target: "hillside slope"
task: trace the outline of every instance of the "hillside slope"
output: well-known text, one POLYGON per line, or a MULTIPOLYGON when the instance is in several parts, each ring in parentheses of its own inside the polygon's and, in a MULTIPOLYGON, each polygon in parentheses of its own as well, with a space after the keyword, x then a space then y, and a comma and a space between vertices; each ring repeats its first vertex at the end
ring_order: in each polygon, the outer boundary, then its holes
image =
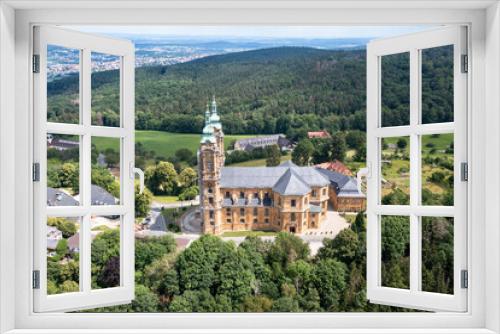
MULTIPOLYGON (((346 129, 365 129, 365 78, 366 67, 364 50, 323 50, 299 47, 281 47, 233 53, 208 57, 176 65, 141 67, 136 69, 136 128, 143 130, 160 130, 173 132, 200 133, 203 123, 203 114, 210 97, 215 94, 226 133, 286 133, 293 137, 307 130, 325 128, 329 130, 346 129)), ((118 120, 116 115, 117 71, 106 71, 93 74, 93 114, 98 124, 109 125, 117 124, 118 120)), ((68 99, 75 98, 74 93, 78 86, 78 77, 71 76, 49 83, 49 118, 54 121, 71 118, 78 114, 68 99)), ((409 99, 403 95, 406 89, 396 89, 390 99, 392 104, 409 99)), ((407 70, 407 64, 393 62, 388 71, 402 69, 407 70)), ((439 88, 433 87, 434 95, 447 97, 439 88)), ((398 112, 405 112, 405 108, 399 108, 398 112)))

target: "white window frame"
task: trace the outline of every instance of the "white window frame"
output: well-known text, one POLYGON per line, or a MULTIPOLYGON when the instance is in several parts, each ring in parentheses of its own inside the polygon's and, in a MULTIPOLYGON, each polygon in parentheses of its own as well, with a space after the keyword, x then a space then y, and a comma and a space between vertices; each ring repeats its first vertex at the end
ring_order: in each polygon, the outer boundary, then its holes
POLYGON ((461 163, 467 163, 467 83, 469 73, 462 73, 463 60, 462 56, 467 55, 467 26, 447 26, 406 35, 371 41, 367 47, 367 164, 370 168, 367 187, 368 191, 367 224, 367 296, 370 301, 382 304, 428 310, 465 312, 467 308, 467 289, 462 287, 462 271, 467 269, 467 181, 461 179, 461 163), (421 226, 421 217, 453 217, 454 239, 453 247, 454 251, 453 294, 445 294, 422 291, 421 226), (421 98, 421 59, 423 50, 448 45, 453 45, 453 87, 454 91, 453 122, 422 124, 421 98), (454 151, 454 206, 430 206, 421 204, 422 176, 421 166, 422 150, 421 136, 425 135, 453 133, 454 151), (409 289, 400 289, 381 286, 382 269, 381 216, 403 216, 409 218, 410 259, 409 281, 409 289), (382 97, 381 93, 382 75, 381 61, 384 56, 407 53, 409 57, 409 124, 397 126, 382 126, 382 97), (382 178, 381 159, 381 140, 393 137, 409 137, 410 150, 410 200, 409 205, 383 205, 381 191, 382 178))
POLYGON ((499 176, 500 118, 497 112, 500 108, 500 10, 496 1, 434 1, 430 2, 408 1, 330 1, 258 2, 240 1, 231 3, 219 1, 201 3, 189 0, 184 2, 133 1, 119 2, 103 0, 99 2, 81 1, 69 2, 11 0, 0 3, 0 127, 0 216, 0 331, 16 333, 40 333, 44 332, 77 333, 94 332, 109 333, 126 328, 128 333, 167 332, 184 331, 214 333, 252 332, 335 333, 345 332, 382 333, 498 333, 500 329, 500 260, 500 230, 497 223, 500 219, 500 180, 499 176), (471 90, 469 94, 471 107, 468 122, 470 160, 469 219, 469 256, 471 260, 468 305, 468 313, 404 314, 383 313, 349 314, 332 313, 314 314, 72 314, 36 314, 32 313, 31 266, 31 203, 28 199, 31 192, 31 143, 32 138, 30 64, 30 33, 32 24, 101 24, 214 25, 247 24, 292 25, 443 24, 469 24, 471 28, 471 90), (12 143, 13 137, 16 144, 14 150, 12 143), (12 66, 15 60, 15 72, 12 66))
POLYGON ((34 140, 33 144, 34 162, 39 164, 39 180, 33 184, 34 200, 34 221, 33 228, 34 246, 33 259, 34 269, 39 272, 38 288, 34 290, 34 312, 82 310, 88 308, 129 303, 134 297, 134 209, 134 120, 135 50, 133 44, 129 41, 83 33, 50 26, 35 26, 34 31, 33 53, 39 56, 39 73, 33 74, 33 90, 34 94, 33 113, 34 140), (46 217, 74 217, 80 219, 79 276, 79 292, 47 295, 46 217), (47 122, 47 54, 48 44, 78 50, 80 84, 79 89, 80 110, 78 124, 47 122), (47 206, 47 141, 43 140, 49 134, 77 135, 79 139, 79 158, 80 206, 47 206), (120 285, 112 288, 92 289, 91 284, 91 217, 99 215, 120 216, 120 285), (92 126, 91 115, 91 52, 96 52, 117 56, 119 60, 120 81, 119 86, 119 115, 120 123, 118 127, 92 126), (91 201, 91 142, 93 137, 106 137, 118 139, 120 143, 120 201, 117 205, 94 206, 91 201))

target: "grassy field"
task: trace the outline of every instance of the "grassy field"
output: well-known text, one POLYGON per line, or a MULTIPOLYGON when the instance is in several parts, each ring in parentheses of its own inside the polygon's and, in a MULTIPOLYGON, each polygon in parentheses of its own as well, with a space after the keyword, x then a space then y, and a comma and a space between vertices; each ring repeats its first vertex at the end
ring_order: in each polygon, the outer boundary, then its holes
MULTIPOLYGON (((232 164, 227 166, 236 167, 257 167, 266 166, 266 159, 258 159, 254 160, 251 160, 243 162, 232 164)), ((288 153, 288 154, 281 157, 281 162, 285 162, 286 161, 291 160, 291 153, 288 153)))
POLYGON ((165 196, 160 195, 156 196, 153 196, 153 201, 158 202, 164 204, 174 203, 179 201, 178 198, 178 196, 165 196))
MULTIPOLYGON (((383 174, 383 178, 389 182, 382 190, 383 195, 392 192, 391 187, 395 185, 406 193, 409 193, 409 175, 410 161, 401 159, 387 159, 382 168, 383 174)), ((452 159, 453 154, 445 152, 453 141, 453 134, 443 134, 436 136, 426 135, 422 137, 422 156, 441 157, 452 159)), ((451 175, 452 172, 438 166, 433 166, 422 162, 422 177, 423 187, 428 189, 434 193, 443 193, 444 189, 442 185, 433 183, 427 180, 434 172, 441 172, 446 175, 451 175)), ((383 154, 387 156, 394 154, 398 151, 404 155, 408 155, 410 147, 409 142, 409 138, 405 138, 408 144, 404 150, 394 148, 399 138, 385 138, 384 141, 389 147, 383 150, 383 154)))
MULTIPOLYGON (((156 155, 165 158, 173 156, 178 149, 183 148, 188 148, 194 153, 198 150, 201 137, 201 134, 189 134, 173 133, 158 131, 141 131, 135 131, 135 141, 143 144, 146 149, 155 151, 156 155)), ((103 137, 94 137, 92 143, 96 145, 100 151, 109 148, 117 150, 118 146, 116 142, 116 139, 103 137)), ((254 135, 226 135, 224 139, 225 145, 227 147, 234 140, 256 136, 254 135)))
POLYGON ((256 236, 260 237, 267 236, 276 236, 277 232, 261 231, 231 231, 227 232, 223 232, 222 237, 239 237, 256 236))

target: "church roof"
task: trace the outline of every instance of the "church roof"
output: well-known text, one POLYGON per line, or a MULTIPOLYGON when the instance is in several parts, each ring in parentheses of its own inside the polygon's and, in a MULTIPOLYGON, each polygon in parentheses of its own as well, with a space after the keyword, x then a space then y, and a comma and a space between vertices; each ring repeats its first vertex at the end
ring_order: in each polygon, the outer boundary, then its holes
POLYGON ((311 190, 310 187, 321 187, 329 185, 329 180, 322 175, 312 167, 300 167, 291 162, 287 162, 275 167, 223 167, 221 171, 221 188, 271 188, 283 194, 291 194, 295 192, 307 193, 311 190), (305 187, 309 189, 306 191, 305 187))
POLYGON ((333 171, 321 168, 316 168, 317 171, 327 178, 335 188, 338 197, 365 197, 365 195, 359 191, 356 178, 349 176, 333 171))
POLYGON ((294 170, 294 168, 288 168, 284 174, 280 178, 274 186, 272 190, 279 193, 282 195, 302 195, 306 194, 311 191, 310 187, 294 170))

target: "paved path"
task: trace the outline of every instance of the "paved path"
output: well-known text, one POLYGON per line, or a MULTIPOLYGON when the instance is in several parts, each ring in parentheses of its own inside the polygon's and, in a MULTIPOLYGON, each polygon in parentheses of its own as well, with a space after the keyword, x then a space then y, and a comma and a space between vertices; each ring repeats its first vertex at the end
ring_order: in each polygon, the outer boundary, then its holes
MULTIPOLYGON (((349 227, 349 223, 341 216, 330 207, 327 213, 327 218, 321 225, 319 229, 314 230, 310 230, 301 235, 296 235, 299 237, 307 243, 308 243, 311 250, 311 255, 315 255, 322 246, 323 244, 323 239, 328 238, 332 239, 342 230, 349 227)), ((196 216, 196 209, 194 208, 184 214, 181 218, 181 228, 182 234, 175 235, 175 239, 180 238, 184 239, 195 240, 201 236, 201 218, 196 216)), ((223 237, 221 238, 228 241, 230 240, 234 242, 238 245, 245 240, 245 237, 223 237)), ((275 237, 273 236, 260 237, 264 240, 273 241, 275 237)))
POLYGON ((201 224, 202 221, 201 216, 197 218, 197 213, 199 213, 198 207, 194 207, 190 209, 180 218, 180 224, 181 230, 183 233, 192 234, 200 234, 202 233, 201 224))

